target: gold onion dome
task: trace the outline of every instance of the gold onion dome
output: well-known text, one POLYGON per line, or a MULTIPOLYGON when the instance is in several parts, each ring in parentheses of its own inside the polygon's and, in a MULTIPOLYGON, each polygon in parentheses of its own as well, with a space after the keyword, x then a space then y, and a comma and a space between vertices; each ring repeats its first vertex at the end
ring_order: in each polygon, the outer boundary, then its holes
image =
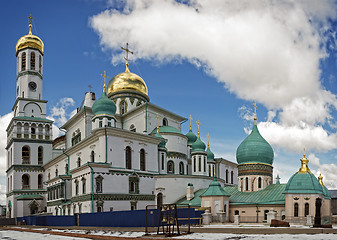
POLYGON ((144 96, 148 99, 148 89, 146 85, 144 80, 139 76, 136 74, 130 72, 128 66, 127 64, 125 72, 118 74, 112 78, 108 84, 108 94, 109 96, 120 92, 127 92, 131 91, 134 92, 139 93, 144 96))
POLYGON ((30 48, 34 48, 40 50, 41 53, 44 54, 44 45, 41 39, 38 37, 32 34, 31 27, 32 29, 32 24, 29 24, 29 33, 26 35, 21 37, 18 41, 16 45, 16 54, 22 49, 30 47, 30 48))

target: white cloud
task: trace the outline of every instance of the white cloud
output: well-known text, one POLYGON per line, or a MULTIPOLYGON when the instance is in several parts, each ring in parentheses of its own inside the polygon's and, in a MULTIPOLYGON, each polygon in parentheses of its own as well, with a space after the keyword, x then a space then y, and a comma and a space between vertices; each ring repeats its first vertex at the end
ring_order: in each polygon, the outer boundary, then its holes
POLYGON ((323 182, 325 186, 329 189, 336 189, 337 187, 337 174, 336 176, 337 169, 337 165, 332 163, 328 164, 322 164, 320 163, 320 159, 314 154, 309 154, 308 158, 309 160, 309 165, 310 169, 312 166, 313 168, 311 170, 316 177, 318 177, 320 173, 321 174, 323 178, 323 182), (311 166, 311 167, 310 166, 310 162, 312 164, 311 166))
MULTIPOLYGON (((6 129, 10 122, 13 116, 13 112, 0 116, 0 127, 1 125, 0 132, 0 176, 4 176, 6 175, 7 159, 6 154, 6 150, 5 148, 7 144, 7 134, 6 129)), ((1 187, 0 185, 0 189, 1 191, 1 187)))
POLYGON ((49 116, 47 118, 54 121, 53 127, 52 129, 54 138, 58 137, 61 133, 59 129, 62 125, 66 123, 68 119, 72 117, 76 113, 76 109, 75 109, 69 113, 69 109, 74 106, 75 101, 71 98, 66 97, 59 100, 56 105, 51 107, 51 112, 49 116))

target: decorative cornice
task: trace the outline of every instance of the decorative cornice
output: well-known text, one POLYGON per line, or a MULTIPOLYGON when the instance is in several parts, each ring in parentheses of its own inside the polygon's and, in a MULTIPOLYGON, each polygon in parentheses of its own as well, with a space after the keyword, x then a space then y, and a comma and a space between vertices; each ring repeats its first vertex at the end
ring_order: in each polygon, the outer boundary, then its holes
POLYGON ((5 195, 8 197, 13 195, 24 194, 45 194, 48 192, 44 189, 15 189, 5 195))
POLYGON ((177 158, 186 160, 187 159, 187 155, 179 152, 169 151, 167 153, 167 158, 177 158))
POLYGON ((12 165, 6 172, 6 173, 12 170, 13 170, 17 172, 44 172, 44 170, 42 166, 43 165, 23 165, 15 164, 17 165, 12 165))
MULTIPOLYGON (((155 195, 149 194, 94 194, 93 198, 96 202, 98 200, 109 201, 154 201, 155 199, 155 195)), ((83 195, 72 197, 71 200, 72 202, 87 201, 91 200, 91 194, 85 194, 87 195, 83 195)))
POLYGON ((39 72, 35 71, 28 71, 30 70, 21 72, 17 75, 17 80, 20 76, 21 77, 25 75, 31 75, 38 76, 42 81, 43 77, 39 72))

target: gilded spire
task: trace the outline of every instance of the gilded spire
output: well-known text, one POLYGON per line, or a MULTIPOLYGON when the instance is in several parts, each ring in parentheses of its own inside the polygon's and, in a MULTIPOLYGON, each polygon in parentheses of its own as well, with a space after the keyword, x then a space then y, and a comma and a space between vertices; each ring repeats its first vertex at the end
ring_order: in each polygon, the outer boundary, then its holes
POLYGON ((301 168, 299 170, 300 173, 305 173, 310 172, 310 170, 308 166, 308 164, 309 160, 307 159, 305 153, 303 157, 301 160, 301 168))
POLYGON ((104 74, 101 74, 101 75, 104 79, 103 93, 104 92, 106 92, 106 78, 110 78, 106 75, 106 71, 104 69, 104 74))
POLYGON ((155 117, 157 120, 157 133, 159 133, 159 117, 160 119, 158 112, 155 117))
POLYGON ((130 55, 128 55, 129 53, 133 54, 133 52, 129 50, 128 45, 128 43, 126 43, 126 48, 121 47, 122 50, 126 51, 126 57, 123 58, 126 60, 126 67, 125 72, 130 72, 129 69, 129 60, 128 56, 130 55))
POLYGON ((257 125, 257 109, 256 100, 253 105, 255 109, 254 112, 254 125, 257 125))
POLYGON ((324 187, 323 181, 323 177, 321 176, 321 172, 318 178, 318 180, 322 187, 323 185, 324 187))
POLYGON ((32 35, 31 29, 32 27, 32 19, 34 19, 31 15, 30 13, 30 16, 26 17, 29 19, 29 35, 32 35))
POLYGON ((208 145, 207 145, 209 149, 210 144, 209 146, 209 142, 210 136, 208 132, 207 136, 208 140, 208 145))
POLYGON ((197 121, 196 122, 198 126, 198 138, 200 138, 200 126, 201 124, 199 120, 197 121))
POLYGON ((191 123, 192 125, 192 119, 191 115, 189 116, 190 122, 190 130, 192 130, 191 123))

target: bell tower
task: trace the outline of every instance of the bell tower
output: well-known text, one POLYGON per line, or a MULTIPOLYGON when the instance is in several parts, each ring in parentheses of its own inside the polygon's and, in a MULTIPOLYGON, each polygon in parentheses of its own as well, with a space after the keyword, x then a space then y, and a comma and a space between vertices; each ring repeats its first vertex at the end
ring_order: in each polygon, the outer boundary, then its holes
POLYGON ((52 154, 52 121, 46 118, 46 105, 47 101, 42 99, 43 66, 44 44, 40 38, 32 34, 32 17, 29 15, 29 31, 27 35, 21 37, 16 44, 17 70, 16 79, 16 100, 13 107, 14 115, 7 129, 7 144, 6 148, 7 152, 7 198, 6 202, 7 208, 7 217, 18 217, 43 212, 46 204, 45 197, 46 191, 43 186, 44 176, 44 168, 41 166, 47 162, 52 154))

